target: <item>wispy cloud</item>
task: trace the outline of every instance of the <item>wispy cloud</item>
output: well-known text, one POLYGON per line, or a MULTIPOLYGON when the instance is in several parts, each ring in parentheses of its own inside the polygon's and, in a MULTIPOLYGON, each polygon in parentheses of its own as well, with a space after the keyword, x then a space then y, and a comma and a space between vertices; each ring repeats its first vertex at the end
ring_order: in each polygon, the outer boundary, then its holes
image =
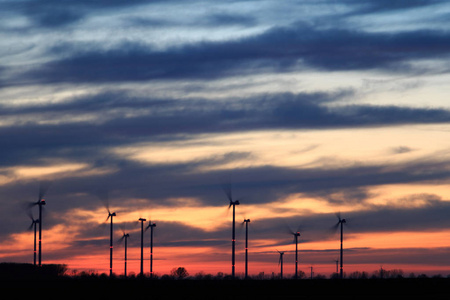
POLYGON ((410 63, 426 59, 447 59, 450 46, 450 37, 445 31, 431 30, 418 30, 410 32, 387 33, 383 32, 367 32, 343 29, 318 29, 300 24, 296 24, 289 27, 274 27, 259 35, 235 40, 216 42, 205 42, 169 48, 164 50, 157 50, 143 43, 124 42, 112 48, 105 49, 99 44, 86 45, 82 48, 73 44, 58 45, 49 51, 57 57, 25 73, 13 80, 10 84, 27 84, 38 83, 47 84, 64 83, 123 82, 155 80, 201 79, 208 80, 231 76, 243 76, 258 72, 290 72, 313 68, 313 69, 333 71, 340 70, 365 70, 376 69, 392 72, 403 72, 407 73, 421 71, 414 68, 410 63))

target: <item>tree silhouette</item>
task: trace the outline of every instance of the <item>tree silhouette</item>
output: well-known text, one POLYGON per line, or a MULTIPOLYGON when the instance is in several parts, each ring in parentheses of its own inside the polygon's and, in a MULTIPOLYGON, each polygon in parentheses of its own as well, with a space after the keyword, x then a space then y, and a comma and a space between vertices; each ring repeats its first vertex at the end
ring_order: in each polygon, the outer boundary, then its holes
POLYGON ((187 270, 183 267, 179 267, 177 268, 173 268, 171 271, 171 275, 176 278, 178 279, 182 279, 188 276, 189 276, 189 274, 187 270))

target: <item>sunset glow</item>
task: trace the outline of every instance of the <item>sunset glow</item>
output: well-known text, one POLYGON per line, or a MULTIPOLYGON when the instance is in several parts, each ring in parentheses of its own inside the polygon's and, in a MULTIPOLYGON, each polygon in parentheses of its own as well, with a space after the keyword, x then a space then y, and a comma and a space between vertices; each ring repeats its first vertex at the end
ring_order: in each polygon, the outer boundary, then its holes
MULTIPOLYGON (((128 273, 140 273, 140 217, 155 223, 153 268, 157 275, 169 274, 173 268, 185 267, 190 274, 230 274, 232 261, 232 210, 236 199, 236 275, 244 276, 245 235, 244 219, 249 219, 249 273, 254 276, 279 276, 278 251, 284 251, 285 276, 294 275, 295 249, 292 232, 299 232, 299 269, 308 276, 312 266, 316 275, 334 274, 340 253, 339 217, 344 218, 344 271, 348 274, 355 271, 371 273, 381 269, 402 269, 404 273, 450 275, 450 142, 449 65, 450 39, 447 14, 450 6, 446 1, 304 1, 155 1, 121 2, 71 1, 63 4, 48 0, 1 1, 0 6, 0 134, 0 172, 1 230, 0 262, 33 262, 34 230, 27 230, 42 208, 42 263, 66 264, 71 272, 109 273, 110 221, 108 214, 113 212, 113 272, 119 275, 124 273, 124 234, 128 233, 128 273)), ((144 273, 150 273, 150 229, 144 232, 144 273)))

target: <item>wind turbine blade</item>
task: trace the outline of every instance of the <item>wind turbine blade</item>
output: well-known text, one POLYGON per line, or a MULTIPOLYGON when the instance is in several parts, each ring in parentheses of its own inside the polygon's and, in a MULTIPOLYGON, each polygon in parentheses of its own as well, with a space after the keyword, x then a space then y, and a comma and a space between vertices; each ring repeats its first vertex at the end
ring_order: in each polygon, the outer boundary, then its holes
POLYGON ((339 211, 340 212, 336 212, 335 214, 339 221, 341 221, 341 212, 339 211))
POLYGON ((28 202, 30 203, 26 203, 25 206, 27 208, 24 208, 28 210, 30 209, 39 203, 37 202, 28 202))
POLYGON ((30 210, 28 210, 27 212, 27 216, 31 219, 30 220, 34 221, 34 218, 30 210))
POLYGON ((226 195, 229 201, 232 202, 232 194, 231 183, 227 183, 229 184, 222 184, 222 188, 226 195))
POLYGON ((330 236, 334 236, 334 235, 338 229, 339 228, 339 224, 341 223, 337 222, 336 224, 328 228, 326 235, 330 236))
POLYGON ((337 222, 333 227, 332 225, 332 230, 336 231, 339 227, 340 222, 337 222))
POLYGON ((33 220, 28 228, 28 231, 30 231, 33 227, 35 223, 34 220, 33 220))
POLYGON ((50 181, 41 181, 39 185, 39 201, 41 201, 47 192, 52 182, 50 181))
POLYGON ((291 234, 295 234, 291 228, 290 226, 286 225, 285 224, 285 229, 286 233, 291 234))
POLYGON ((97 196, 100 200, 107 211, 109 215, 111 213, 110 209, 109 200, 109 195, 107 190, 103 189, 98 189, 100 190, 96 190, 93 194, 97 196))

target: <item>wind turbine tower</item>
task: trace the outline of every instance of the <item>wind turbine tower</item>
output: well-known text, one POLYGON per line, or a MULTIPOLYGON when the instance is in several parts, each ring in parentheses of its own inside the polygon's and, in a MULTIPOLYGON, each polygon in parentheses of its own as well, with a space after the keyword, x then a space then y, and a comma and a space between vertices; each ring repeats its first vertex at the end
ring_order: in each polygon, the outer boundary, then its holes
POLYGON ((335 227, 336 229, 339 225, 340 227, 340 275, 339 275, 342 280, 343 276, 343 227, 345 223, 346 225, 346 219, 342 219, 340 213, 336 214, 338 221, 335 227))
POLYGON ((33 262, 34 266, 36 266, 37 254, 37 234, 37 225, 39 222, 39 220, 35 220, 31 214, 30 212, 30 217, 32 221, 31 226, 30 224, 29 230, 34 227, 34 245, 33 258, 33 262))
POLYGON ((279 257, 280 273, 280 279, 283 279, 283 258, 284 252, 281 252, 277 250, 278 251, 280 255, 279 257))
POLYGON ((297 279, 298 279, 298 237, 300 237, 300 232, 296 231, 298 232, 292 233, 294 235, 294 239, 296 247, 295 252, 295 273, 294 278, 297 279))
POLYGON ((125 248, 124 255, 124 276, 127 277, 127 239, 129 238, 129 234, 128 234, 124 232, 122 237, 121 240, 125 239, 125 245, 124 243, 125 248))
POLYGON ((41 183, 39 189, 39 194, 38 201, 33 204, 39 206, 39 232, 38 245, 39 249, 38 258, 38 265, 41 266, 42 264, 42 223, 43 225, 42 218, 42 206, 46 204, 44 197, 49 187, 50 182, 44 185, 41 181, 41 183))
POLYGON ((144 230, 144 222, 147 220, 144 218, 140 218, 139 220, 141 223, 141 251, 140 268, 140 276, 142 276, 144 275, 143 270, 143 248, 144 234, 143 236, 144 230))
POLYGON ((245 279, 249 278, 248 277, 248 224, 250 221, 250 219, 244 219, 244 223, 246 224, 246 228, 245 243, 245 279))
POLYGON ((114 212, 111 213, 108 208, 108 216, 106 222, 109 218, 110 220, 110 277, 112 276, 113 270, 112 272, 113 264, 113 217, 116 216, 116 213, 114 212))
POLYGON ((236 278, 235 277, 235 206, 240 204, 239 200, 232 201, 232 197, 231 186, 230 184, 226 189, 224 187, 225 193, 226 193, 229 200, 229 204, 228 208, 233 207, 233 212, 232 231, 232 279, 236 278))
POLYGON ((37 204, 39 207, 39 237, 38 241, 39 247, 38 261, 38 265, 41 266, 42 264, 42 206, 46 204, 45 199, 40 199, 38 203, 37 204))
POLYGON ((155 226, 156 228, 156 223, 151 223, 153 222, 149 221, 149 224, 146 229, 150 228, 150 278, 153 278, 153 232, 155 226))

